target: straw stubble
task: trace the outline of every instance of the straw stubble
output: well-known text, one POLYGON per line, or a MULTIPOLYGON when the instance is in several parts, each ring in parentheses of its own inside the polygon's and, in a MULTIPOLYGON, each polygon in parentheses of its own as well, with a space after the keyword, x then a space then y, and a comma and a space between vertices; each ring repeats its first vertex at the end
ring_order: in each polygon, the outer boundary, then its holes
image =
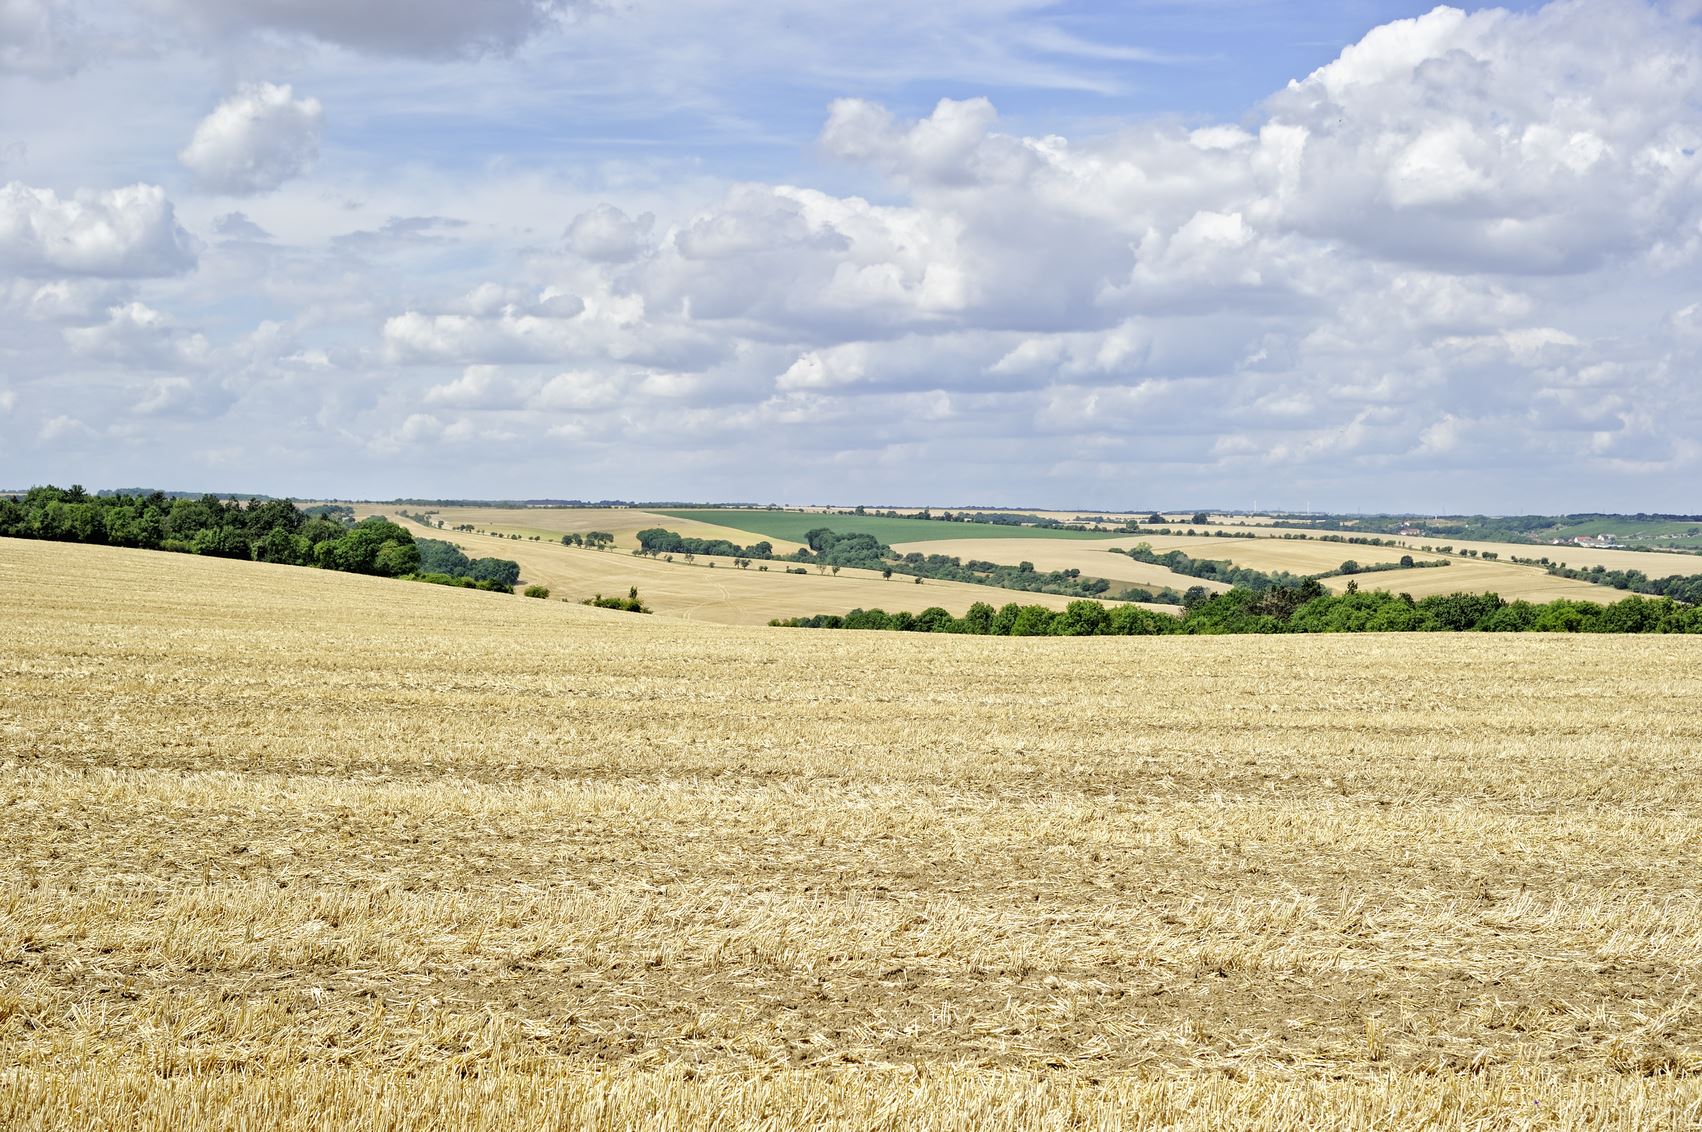
POLYGON ((0 1125, 133 1128, 638 1126, 1206 1127, 1684 1127, 1702 1117, 1702 910, 1694 864, 1702 845, 1702 654, 1686 639, 1463 636, 1009 639, 722 628, 317 571, 54 544, 0 542, 0 759, 0 1125))

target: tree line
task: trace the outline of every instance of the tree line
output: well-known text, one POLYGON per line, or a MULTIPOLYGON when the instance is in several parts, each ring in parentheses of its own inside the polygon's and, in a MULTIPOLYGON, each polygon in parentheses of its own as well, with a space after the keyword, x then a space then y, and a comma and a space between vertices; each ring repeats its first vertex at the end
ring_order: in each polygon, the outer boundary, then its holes
POLYGON ((742 547, 728 540, 688 538, 660 527, 637 531, 638 553, 655 557, 671 555, 717 555, 742 560, 766 560, 801 563, 827 569, 857 568, 880 572, 887 579, 897 574, 918 578, 955 581, 1030 592, 1042 592, 1081 597, 1107 596, 1116 600, 1180 603, 1181 595, 1172 590, 1126 589, 1111 595, 1109 580, 1084 575, 1078 568, 1042 572, 1025 560, 1013 566, 980 560, 963 561, 959 556, 913 552, 900 555, 872 534, 853 531, 842 533, 820 526, 805 533, 805 546, 792 554, 775 554, 771 543, 764 541, 742 547))
POLYGON ((885 630, 1019 636, 1164 635, 1368 632, 1469 632, 1702 633, 1702 608, 1665 598, 1630 597, 1609 605, 1563 599, 1544 603, 1504 600, 1495 594, 1453 593, 1414 600, 1410 595, 1358 590, 1353 582, 1343 594, 1328 594, 1315 579, 1259 590, 1240 587, 1209 597, 1192 593, 1181 618, 1126 605, 1109 608, 1096 601, 1074 600, 1063 610, 1010 603, 998 609, 978 602, 959 618, 936 606, 917 613, 887 613, 878 609, 770 621, 770 625, 809 628, 885 630))
MULTIPOLYGON (((1298 585, 1308 580, 1405 569, 1446 567, 1452 564, 1449 559, 1416 560, 1410 555, 1404 555, 1396 562, 1363 564, 1351 559, 1344 560, 1336 569, 1309 575, 1299 575, 1286 571, 1261 571, 1250 567, 1238 566, 1229 561, 1193 557, 1178 549, 1161 553, 1154 551, 1150 544, 1143 542, 1129 549, 1111 548, 1111 552, 1123 554, 1137 561, 1163 567, 1181 575, 1222 582, 1231 586, 1257 591, 1298 585)), ((1355 540, 1380 545, 1380 540, 1355 540)))
POLYGON ((313 567, 387 577, 405 577, 438 584, 511 592, 520 575, 518 563, 496 558, 470 559, 448 541, 417 539, 406 529, 379 515, 357 522, 350 506, 333 504, 302 508, 285 499, 227 500, 209 494, 196 498, 156 490, 145 495, 89 494, 80 485, 35 487, 20 495, 0 498, 0 537, 73 542, 197 554, 206 556, 313 567))
POLYGON ((253 500, 243 503, 207 495, 194 499, 153 492, 147 495, 90 495, 79 484, 68 488, 41 486, 16 496, 0 497, 0 536, 182 552, 217 557, 317 567, 356 573, 395 577, 415 573, 420 563, 420 551, 409 531, 381 517, 354 523, 305 512, 288 499, 253 500))
POLYGON ((1702 604, 1702 574, 1653 578, 1639 570, 1610 570, 1600 564, 1586 568, 1572 568, 1550 563, 1546 566, 1549 574, 1643 594, 1667 597, 1692 604, 1702 604))
POLYGON ((760 541, 748 547, 740 546, 724 538, 709 539, 685 537, 673 531, 658 527, 639 530, 636 535, 641 554, 657 557, 668 554, 718 556, 737 558, 774 559, 772 543, 760 541))

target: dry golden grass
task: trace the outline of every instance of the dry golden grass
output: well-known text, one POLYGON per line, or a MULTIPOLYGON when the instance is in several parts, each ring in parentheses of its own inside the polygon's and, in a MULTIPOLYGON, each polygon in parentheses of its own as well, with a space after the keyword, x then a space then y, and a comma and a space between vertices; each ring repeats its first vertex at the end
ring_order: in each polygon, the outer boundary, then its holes
POLYGON ((725 628, 309 570, 96 548, 0 541, 0 863, 0 1127, 101 1129, 742 1127, 931 1128, 1695 1128, 1702 1119, 1702 715, 1702 655, 1693 639, 1542 636, 1004 639, 725 628))

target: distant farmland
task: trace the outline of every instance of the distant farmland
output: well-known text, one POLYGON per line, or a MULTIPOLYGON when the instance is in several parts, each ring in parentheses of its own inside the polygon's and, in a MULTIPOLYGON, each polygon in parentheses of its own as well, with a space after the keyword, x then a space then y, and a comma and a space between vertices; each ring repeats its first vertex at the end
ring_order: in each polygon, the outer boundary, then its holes
MULTIPOLYGON (((919 609, 935 605, 959 615, 976 602, 1033 604, 1061 610, 1071 599, 1065 596, 938 580, 919 585, 905 576, 884 579, 877 572, 848 568, 832 574, 783 562, 761 562, 740 570, 731 558, 698 556, 695 563, 636 556, 627 550, 601 551, 562 546, 558 541, 541 541, 428 529, 404 518, 403 523, 418 536, 451 540, 472 555, 512 559, 521 565, 523 583, 548 585, 554 598, 577 600, 598 594, 623 595, 633 586, 657 616, 730 624, 765 625, 770 619, 848 612, 854 608, 919 609), (789 567, 805 573, 787 573, 789 567)), ((1174 606, 1155 606, 1162 612, 1178 612, 1174 606)))
POLYGON ((826 527, 839 533, 856 532, 870 534, 886 544, 970 538, 1103 540, 1129 536, 1110 532, 1088 532, 982 523, 964 523, 875 516, 709 508, 659 511, 655 514, 769 536, 801 543, 809 530, 826 527))

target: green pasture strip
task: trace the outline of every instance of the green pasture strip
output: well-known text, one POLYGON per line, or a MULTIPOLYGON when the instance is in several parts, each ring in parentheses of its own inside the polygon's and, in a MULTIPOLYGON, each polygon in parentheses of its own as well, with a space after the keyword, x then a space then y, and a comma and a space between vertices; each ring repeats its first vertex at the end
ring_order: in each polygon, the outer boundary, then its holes
POLYGON ((1614 518, 1561 523, 1551 532, 1540 532, 1541 536, 1569 538, 1582 535, 1593 536, 1611 534, 1626 542, 1651 542, 1660 545, 1695 545, 1702 542, 1702 523, 1684 521, 1638 520, 1614 518))

